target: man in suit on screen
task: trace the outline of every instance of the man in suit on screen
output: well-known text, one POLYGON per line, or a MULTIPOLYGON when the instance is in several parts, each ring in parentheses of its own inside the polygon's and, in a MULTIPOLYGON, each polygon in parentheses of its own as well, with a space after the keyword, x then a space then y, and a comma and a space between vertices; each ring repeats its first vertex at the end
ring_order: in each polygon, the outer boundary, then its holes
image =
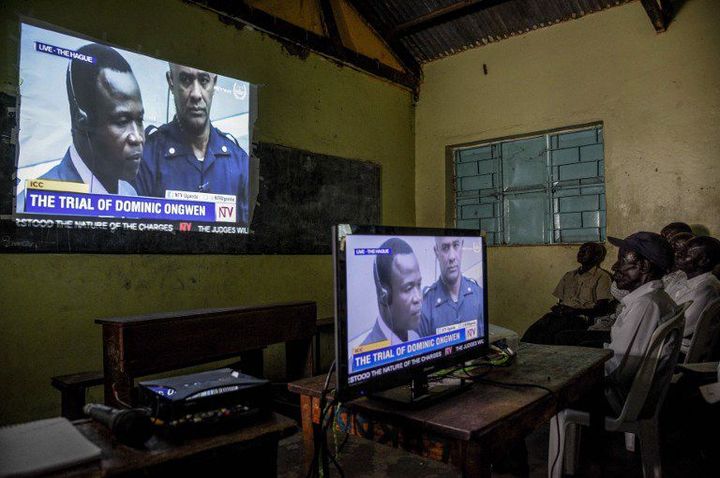
POLYGON ((379 315, 371 328, 350 342, 348 351, 352 354, 356 347, 370 346, 371 349, 394 345, 420 338, 416 331, 420 318, 422 300, 421 283, 422 279, 417 259, 411 246, 400 238, 391 238, 384 242, 378 249, 387 249, 389 253, 376 255, 373 266, 373 271, 379 315))

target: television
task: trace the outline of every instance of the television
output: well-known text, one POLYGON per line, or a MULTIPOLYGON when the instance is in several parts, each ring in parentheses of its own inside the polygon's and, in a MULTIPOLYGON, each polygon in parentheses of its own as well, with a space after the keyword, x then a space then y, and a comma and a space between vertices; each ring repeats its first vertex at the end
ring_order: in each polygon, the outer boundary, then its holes
POLYGON ((258 165, 251 156, 252 132, 256 109, 256 87, 252 83, 205 70, 201 65, 187 66, 120 48, 48 25, 27 19, 20 24, 19 79, 17 121, 13 219, 18 228, 103 231, 138 235, 163 233, 171 240, 175 234, 195 233, 208 237, 247 237, 257 199, 258 165))
POLYGON ((483 235, 475 230, 340 225, 333 228, 335 280, 336 359, 336 397, 340 400, 369 396, 416 405, 430 402, 434 397, 461 390, 463 385, 435 387, 429 385, 428 375, 486 354, 488 349, 489 332, 487 306, 486 244, 483 235))

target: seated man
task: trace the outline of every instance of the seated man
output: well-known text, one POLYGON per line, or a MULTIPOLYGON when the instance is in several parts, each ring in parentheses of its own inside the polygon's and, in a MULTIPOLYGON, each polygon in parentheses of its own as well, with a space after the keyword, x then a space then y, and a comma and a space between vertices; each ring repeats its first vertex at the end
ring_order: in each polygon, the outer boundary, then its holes
POLYGON ((631 385, 646 349, 654 332, 660 323, 661 319, 669 317, 675 308, 673 301, 663 290, 661 278, 672 265, 673 255, 671 246, 660 235, 649 232, 638 232, 622 240, 611 237, 607 238, 612 244, 620 248, 617 261, 612 268, 617 287, 630 293, 621 300, 624 307, 618 316, 610 331, 611 340, 607 348, 613 351, 613 357, 605 363, 605 372, 611 385, 623 397, 631 385))
POLYGON ((662 278, 663 283, 666 293, 677 302, 675 295, 681 293, 687 289, 687 278, 686 274, 683 270, 679 269, 678 264, 680 260, 684 255, 686 250, 686 245, 688 241, 695 237, 692 233, 682 232, 670 236, 669 242, 674 251, 674 262, 672 270, 662 278))
POLYGON ((683 222, 674 222, 667 225, 661 230, 660 234, 663 238, 669 242, 673 236, 679 233, 688 233, 692 234, 691 227, 687 224, 683 222))
POLYGON ((681 353, 686 354, 698 322, 706 308, 714 301, 720 299, 720 281, 711 273, 720 260, 720 241, 714 238, 706 236, 699 236, 687 241, 684 255, 677 258, 677 266, 688 276, 684 288, 677 290, 672 298, 678 305, 692 299, 693 302, 684 314, 686 318, 681 353))
POLYGON ((599 267, 605 257, 606 251, 604 246, 597 243, 588 242, 581 246, 577 255, 577 261, 581 264, 579 268, 565 273, 552 294, 559 299, 559 303, 552 307, 551 312, 547 314, 530 326, 523 336, 521 340, 525 342, 544 344, 555 344, 555 335, 564 330, 585 330, 588 326, 588 317, 593 317, 606 313, 609 303, 612 298, 610 291, 611 278, 609 273, 599 267))
MULTIPOLYGON (((612 267, 614 280, 620 290, 629 292, 620 300, 622 307, 610 331, 611 341, 604 346, 612 350, 613 355, 605 364, 605 394, 587 395, 580 403, 575 405, 578 409, 590 411, 591 430, 603 430, 604 417, 608 415, 616 416, 626 397, 653 334, 663 319, 669 318, 676 307, 672 300, 663 290, 661 278, 672 265, 673 257, 672 249, 668 242, 659 234, 648 232, 638 232, 622 240, 608 236, 608 241, 619 248, 618 259, 612 267)), ((588 437, 592 442, 591 449, 599 445, 599 433, 590 433, 588 437)))
POLYGON ((616 282, 613 281, 610 288, 610 292, 614 299, 610 305, 615 308, 610 314, 596 317, 591 325, 587 329, 567 330, 561 331, 556 334, 554 341, 556 345, 569 345, 599 348, 603 348, 605 343, 610 342, 610 330, 617 317, 622 311, 624 307, 622 300, 630 292, 618 288, 616 282))

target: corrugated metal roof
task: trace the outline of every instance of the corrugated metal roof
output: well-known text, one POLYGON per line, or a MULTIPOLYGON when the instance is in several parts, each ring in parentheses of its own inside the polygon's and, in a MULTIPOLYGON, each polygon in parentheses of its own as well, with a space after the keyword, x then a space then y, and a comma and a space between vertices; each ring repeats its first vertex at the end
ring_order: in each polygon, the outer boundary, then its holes
POLYGON ((482 2, 474 2, 467 0, 365 0, 367 6, 374 11, 377 21, 383 22, 383 30, 396 33, 398 41, 404 45, 420 64, 472 48, 564 21, 581 17, 587 14, 630 2, 635 0, 527 0, 489 1, 492 6, 482 9, 482 2), (444 8, 455 6, 471 7, 475 5, 480 10, 416 31, 408 23, 444 8))

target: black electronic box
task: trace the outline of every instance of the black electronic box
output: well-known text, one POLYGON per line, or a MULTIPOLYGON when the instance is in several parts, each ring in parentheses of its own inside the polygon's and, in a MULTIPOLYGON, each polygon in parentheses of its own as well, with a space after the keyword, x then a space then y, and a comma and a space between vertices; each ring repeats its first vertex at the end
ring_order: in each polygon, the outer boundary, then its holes
POLYGON ((174 377, 139 382, 139 405, 148 408, 156 423, 173 432, 219 431, 226 426, 236 426, 264 416, 270 411, 271 396, 270 381, 263 379, 259 379, 228 368, 174 377))

